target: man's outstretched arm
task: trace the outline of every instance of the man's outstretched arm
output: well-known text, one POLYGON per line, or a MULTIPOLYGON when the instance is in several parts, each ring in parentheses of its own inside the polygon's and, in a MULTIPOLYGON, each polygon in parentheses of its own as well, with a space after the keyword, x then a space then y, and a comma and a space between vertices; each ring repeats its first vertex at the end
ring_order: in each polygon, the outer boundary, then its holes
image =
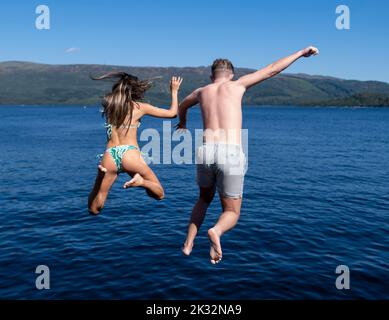
POLYGON ((198 93, 199 89, 197 89, 185 98, 180 104, 178 110, 179 122, 176 126, 176 129, 186 129, 186 127, 187 113, 188 109, 197 104, 198 104, 198 93))
POLYGON ((279 60, 269 65, 262 69, 247 75, 243 76, 236 81, 240 82, 245 88, 248 88, 259 83, 276 75, 284 70, 297 60, 302 57, 308 57, 319 54, 319 50, 315 47, 310 46, 305 49, 299 51, 289 56, 279 60))

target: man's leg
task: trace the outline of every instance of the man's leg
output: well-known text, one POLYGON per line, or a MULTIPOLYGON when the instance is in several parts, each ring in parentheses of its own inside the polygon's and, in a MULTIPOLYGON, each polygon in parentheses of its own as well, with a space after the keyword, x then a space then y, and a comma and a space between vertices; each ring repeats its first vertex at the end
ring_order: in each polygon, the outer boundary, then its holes
POLYGON ((192 250, 195 238, 204 220, 205 215, 208 208, 214 197, 215 191, 215 187, 204 188, 200 187, 200 193, 199 198, 194 207, 192 211, 192 214, 189 222, 186 240, 182 249, 182 252, 186 255, 190 255, 192 250))
POLYGON ((223 211, 217 222, 214 227, 208 230, 208 236, 210 240, 210 256, 212 264, 218 263, 222 258, 222 250, 220 240, 221 236, 226 232, 230 230, 237 224, 240 214, 241 206, 242 202, 242 198, 237 198, 237 199, 222 197, 220 197, 223 211))

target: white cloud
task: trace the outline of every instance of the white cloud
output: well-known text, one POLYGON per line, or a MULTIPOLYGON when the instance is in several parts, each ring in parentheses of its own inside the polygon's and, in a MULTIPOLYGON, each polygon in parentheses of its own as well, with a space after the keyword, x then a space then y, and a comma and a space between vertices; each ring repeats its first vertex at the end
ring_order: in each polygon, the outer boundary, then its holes
POLYGON ((80 51, 80 48, 72 47, 70 48, 65 49, 65 52, 68 53, 72 53, 80 51))

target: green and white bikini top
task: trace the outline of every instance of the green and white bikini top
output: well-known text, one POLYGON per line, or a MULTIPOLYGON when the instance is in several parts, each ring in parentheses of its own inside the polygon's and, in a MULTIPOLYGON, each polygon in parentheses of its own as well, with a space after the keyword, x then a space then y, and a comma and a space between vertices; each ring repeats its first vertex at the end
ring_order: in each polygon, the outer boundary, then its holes
MULTIPOLYGON (((106 128, 107 140, 110 140, 112 135, 112 124, 106 123, 105 126, 106 128)), ((141 124, 141 121, 139 121, 138 124, 125 125, 123 124, 117 128, 129 129, 132 128, 139 128, 141 124)))

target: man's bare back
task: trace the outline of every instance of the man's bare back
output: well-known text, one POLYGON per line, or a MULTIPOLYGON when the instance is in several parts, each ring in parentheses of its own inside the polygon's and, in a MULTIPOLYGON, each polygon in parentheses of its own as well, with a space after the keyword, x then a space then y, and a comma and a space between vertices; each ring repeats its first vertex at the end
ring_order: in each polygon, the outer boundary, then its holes
POLYGON ((246 90, 243 85, 238 82, 225 79, 221 80, 217 80, 211 84, 199 89, 197 93, 197 97, 201 108, 203 122, 203 126, 205 130, 204 135, 204 142, 224 142, 234 144, 241 144, 242 112, 242 99, 246 90))

